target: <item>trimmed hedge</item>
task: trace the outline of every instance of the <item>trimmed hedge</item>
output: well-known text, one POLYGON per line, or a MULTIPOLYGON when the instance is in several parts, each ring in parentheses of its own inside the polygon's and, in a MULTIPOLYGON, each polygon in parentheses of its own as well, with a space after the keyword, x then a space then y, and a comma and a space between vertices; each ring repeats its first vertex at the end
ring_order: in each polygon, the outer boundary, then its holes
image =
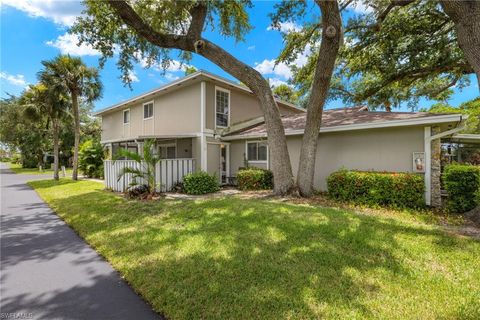
POLYGON ((422 176, 410 173, 363 172, 357 171, 340 170, 331 174, 327 179, 328 193, 334 199, 372 206, 378 205, 399 208, 411 207, 416 208, 424 206, 424 181, 422 176))
POLYGON ((442 177, 444 187, 448 194, 448 198, 446 207, 449 212, 462 213, 469 211, 479 205, 480 205, 480 167, 472 165, 450 164, 445 167, 442 177))
POLYGON ((260 190, 273 189, 273 173, 269 170, 257 168, 248 168, 240 170, 237 174, 238 189, 243 190, 260 190))
POLYGON ((210 193, 217 192, 219 189, 219 185, 218 178, 215 176, 202 171, 198 172, 187 174, 183 179, 183 186, 185 193, 195 195, 205 194, 210 193))

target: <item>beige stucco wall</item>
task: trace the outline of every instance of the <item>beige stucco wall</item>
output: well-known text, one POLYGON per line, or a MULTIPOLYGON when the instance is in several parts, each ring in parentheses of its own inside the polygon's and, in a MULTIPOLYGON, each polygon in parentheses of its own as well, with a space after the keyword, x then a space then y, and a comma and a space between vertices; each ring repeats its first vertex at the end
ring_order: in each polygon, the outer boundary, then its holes
MULTIPOLYGON (((230 124, 231 124, 263 116, 260 106, 260 102, 254 95, 232 87, 219 85, 217 86, 230 91, 230 108, 231 112, 230 119, 230 124)), ((206 82, 206 129, 215 129, 215 83, 211 82, 206 82)), ((282 115, 292 114, 301 112, 300 110, 296 110, 283 104, 279 104, 280 111, 282 115)))
MULTIPOLYGON (((326 190, 326 179, 329 174, 343 167, 349 169, 400 172, 412 172, 412 152, 424 152, 424 127, 399 127, 395 128, 350 131, 333 133, 324 133, 320 135, 317 153, 314 184, 316 189, 326 190)), ((231 142, 231 172, 234 176, 238 168, 243 166, 243 155, 245 151, 245 140, 231 142)), ((298 169, 300 149, 302 136, 288 136, 287 141, 293 172, 295 176, 298 169)))
POLYGON ((155 124, 155 134, 158 135, 177 134, 194 133, 200 131, 200 97, 201 95, 199 82, 191 85, 161 96, 155 99, 155 108, 154 112, 155 124))
POLYGON ((168 92, 153 99, 145 99, 133 105, 102 115, 102 141, 108 140, 126 138, 130 138, 134 139, 146 135, 169 135, 195 133, 200 131, 200 83, 194 83, 179 90, 168 92), (143 104, 154 99, 154 114, 153 119, 143 120, 143 104), (130 126, 129 130, 124 130, 123 125, 123 110, 130 109, 130 126))
MULTIPOLYGON (((246 145, 246 140, 239 140, 235 141, 231 141, 230 148, 230 175, 235 176, 237 172, 240 167, 245 167, 246 145)), ((268 168, 268 164, 264 162, 249 161, 248 164, 249 167, 256 167, 266 169, 268 168)), ((250 141, 259 141, 257 139, 250 141)))
POLYGON ((119 111, 102 116, 102 129, 101 140, 109 140, 116 139, 125 138, 123 130, 123 111, 119 111))
POLYGON ((176 140, 177 152, 177 158, 191 158, 192 156, 192 147, 193 143, 192 142, 192 138, 184 138, 182 139, 178 139, 176 140))

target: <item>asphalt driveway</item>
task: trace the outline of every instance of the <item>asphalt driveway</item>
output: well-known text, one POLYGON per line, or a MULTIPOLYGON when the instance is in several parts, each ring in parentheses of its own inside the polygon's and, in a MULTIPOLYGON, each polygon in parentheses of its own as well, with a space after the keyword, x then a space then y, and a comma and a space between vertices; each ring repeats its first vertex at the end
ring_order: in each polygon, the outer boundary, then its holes
POLYGON ((63 222, 51 210, 39 197, 35 191, 26 184, 28 180, 51 178, 51 175, 22 175, 13 173, 5 164, 0 163, 1 205, 1 252, 0 301, 1 319, 161 319, 151 309, 120 277, 118 273, 63 222))

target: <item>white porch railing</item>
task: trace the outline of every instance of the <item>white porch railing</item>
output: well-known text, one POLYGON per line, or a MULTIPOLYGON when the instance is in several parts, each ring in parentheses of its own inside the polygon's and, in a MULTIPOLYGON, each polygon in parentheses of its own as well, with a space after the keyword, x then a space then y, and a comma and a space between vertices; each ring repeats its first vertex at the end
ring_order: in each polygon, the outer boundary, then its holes
MULTIPOLYGON (((157 186, 157 191, 164 192, 170 191, 175 184, 182 181, 184 176, 195 171, 195 159, 165 159, 158 162, 155 169, 155 183, 157 186)), ((104 178, 105 187, 112 190, 122 192, 126 191, 132 181, 132 174, 124 174, 120 179, 118 179, 119 175, 123 168, 129 167, 137 169, 140 168, 140 164, 132 160, 119 160, 115 161, 109 160, 104 160, 104 178)), ((137 181, 137 183, 142 183, 142 181, 137 181)))

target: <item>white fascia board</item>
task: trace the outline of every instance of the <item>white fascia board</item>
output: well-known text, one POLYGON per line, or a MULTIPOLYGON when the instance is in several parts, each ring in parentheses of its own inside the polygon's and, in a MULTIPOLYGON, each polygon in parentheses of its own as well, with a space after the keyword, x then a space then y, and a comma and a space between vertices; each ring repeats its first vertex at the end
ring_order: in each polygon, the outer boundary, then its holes
POLYGON ((455 134, 451 137, 457 139, 474 140, 480 140, 480 134, 455 134))
MULTIPOLYGON (((320 127, 320 133, 348 131, 369 129, 382 128, 406 126, 424 125, 437 123, 456 122, 461 121, 464 117, 458 114, 453 114, 449 115, 434 116, 415 119, 410 119, 387 121, 369 123, 346 125, 327 127, 320 127)), ((223 137, 221 139, 228 140, 247 139, 265 137, 266 133, 261 134, 243 135, 235 135, 223 137)), ((293 135, 301 135, 305 132, 302 128, 301 130, 286 130, 284 134, 288 136, 293 135)))

